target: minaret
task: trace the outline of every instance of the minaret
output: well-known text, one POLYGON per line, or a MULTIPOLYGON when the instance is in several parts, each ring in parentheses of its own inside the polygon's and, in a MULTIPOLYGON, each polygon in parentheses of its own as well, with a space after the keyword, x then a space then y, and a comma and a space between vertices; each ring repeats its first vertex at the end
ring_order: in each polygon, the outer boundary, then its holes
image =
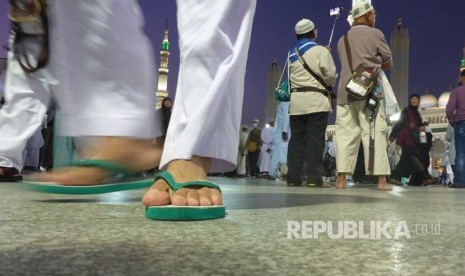
POLYGON ((159 74, 158 84, 158 88, 156 94, 157 100, 156 105, 156 109, 161 109, 161 104, 164 98, 168 96, 167 83, 168 85, 168 71, 169 73, 168 64, 168 60, 170 52, 169 49, 168 28, 166 24, 165 31, 164 39, 162 42, 162 49, 160 52, 161 56, 160 61, 160 66, 158 70, 159 74))
MULTIPOLYGON (((281 69, 277 62, 277 58, 274 56, 268 75, 268 85, 266 99, 266 105, 264 123, 270 118, 274 119, 276 115, 277 107, 280 103, 275 98, 275 90, 278 84, 281 73, 281 69)), ((283 80, 287 79, 286 73, 283 77, 283 80)))
POLYGON ((397 22, 397 26, 391 33, 391 47, 393 63, 393 67, 391 73, 391 84, 399 105, 402 108, 408 105, 409 81, 409 34, 408 29, 403 26, 403 22, 400 17, 397 22))

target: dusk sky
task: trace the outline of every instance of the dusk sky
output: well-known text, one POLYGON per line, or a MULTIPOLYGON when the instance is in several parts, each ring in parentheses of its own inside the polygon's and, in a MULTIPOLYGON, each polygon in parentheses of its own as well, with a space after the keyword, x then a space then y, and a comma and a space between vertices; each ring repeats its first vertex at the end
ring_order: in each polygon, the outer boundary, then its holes
MULTIPOLYGON (((443 92, 458 84, 459 62, 462 57, 465 44, 465 0, 434 0, 430 1, 410 0, 371 0, 377 12, 376 27, 382 31, 389 43, 391 30, 395 27, 398 17, 402 18, 405 27, 409 29, 410 39, 410 68, 409 93, 423 94, 427 91, 438 96, 443 92)), ((317 43, 327 45, 334 19, 329 17, 327 9, 337 6, 344 6, 343 15, 338 19, 331 47, 336 66, 340 68, 336 47, 337 41, 349 28, 346 18, 351 6, 352 0, 258 0, 253 28, 247 68, 242 122, 248 124, 255 118, 264 120, 268 73, 273 59, 276 55, 279 65, 284 65, 287 50, 295 44, 294 24, 303 17, 313 21, 319 30, 317 43)), ((139 0, 146 19, 145 31, 153 43, 157 67, 159 62, 159 53, 164 33, 164 28, 168 19, 171 48, 169 82, 168 87, 171 97, 175 96, 179 59, 178 40, 176 24, 176 6, 174 0, 139 0)), ((6 44, 9 25, 7 17, 3 15, 0 19, 0 43, 6 44)), ((0 12, 6 16, 7 1, 0 1, 0 12)), ((3 48, 0 52, 0 57, 6 57, 3 48)))

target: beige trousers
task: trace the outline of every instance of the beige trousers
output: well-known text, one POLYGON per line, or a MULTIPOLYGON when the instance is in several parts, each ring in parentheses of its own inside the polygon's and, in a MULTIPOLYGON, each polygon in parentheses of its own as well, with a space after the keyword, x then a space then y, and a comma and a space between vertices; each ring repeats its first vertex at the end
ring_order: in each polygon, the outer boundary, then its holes
POLYGON ((389 161, 387 151, 388 130, 386 122, 386 116, 383 99, 380 103, 378 113, 375 120, 374 167, 372 171, 368 171, 369 155, 370 129, 370 122, 368 116, 365 114, 366 100, 362 100, 343 105, 337 105, 336 124, 336 165, 338 173, 353 174, 356 164, 360 142, 361 140, 363 145, 365 166, 367 175, 390 175, 389 161))

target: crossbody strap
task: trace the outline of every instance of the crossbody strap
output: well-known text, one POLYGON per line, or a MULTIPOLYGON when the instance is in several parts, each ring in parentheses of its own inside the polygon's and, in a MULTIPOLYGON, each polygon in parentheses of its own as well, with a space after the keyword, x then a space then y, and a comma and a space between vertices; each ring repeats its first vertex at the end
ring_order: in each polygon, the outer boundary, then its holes
MULTIPOLYGON (((354 73, 353 64, 352 55, 350 45, 348 38, 348 34, 345 34, 344 37, 344 42, 347 56, 349 65, 349 67, 352 73, 354 73)), ((380 68, 378 67, 376 67, 372 69, 375 73, 379 73, 378 72, 380 68)))
POLYGON ((301 56, 298 50, 298 48, 295 48, 295 51, 297 55, 299 60, 303 65, 306 70, 323 86, 329 94, 332 89, 332 87, 328 86, 322 79, 322 78, 312 71, 305 61, 301 56))
POLYGON ((277 85, 278 89, 281 84, 284 74, 285 70, 286 72, 286 66, 287 68, 289 58, 287 58, 283 69, 278 83, 277 85))
POLYGON ((345 33, 344 38, 345 48, 348 59, 349 65, 351 72, 354 72, 353 68, 353 64, 351 51, 350 46, 348 39, 348 35, 346 34, 345 33))

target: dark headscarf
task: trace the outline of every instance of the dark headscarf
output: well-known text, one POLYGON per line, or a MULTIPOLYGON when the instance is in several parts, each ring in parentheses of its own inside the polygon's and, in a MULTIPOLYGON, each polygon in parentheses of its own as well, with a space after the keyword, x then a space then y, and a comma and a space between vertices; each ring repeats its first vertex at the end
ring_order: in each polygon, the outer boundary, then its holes
MULTIPOLYGON (((420 105, 420 102, 421 98, 419 94, 412 94, 409 98, 408 107, 411 111, 413 116, 413 118, 417 123, 417 125, 418 127, 422 125, 422 119, 420 114, 418 110, 419 109, 419 105, 417 106, 411 106, 410 102, 413 97, 419 98, 418 99, 420 105)), ((408 123, 410 123, 409 121, 408 123)))

